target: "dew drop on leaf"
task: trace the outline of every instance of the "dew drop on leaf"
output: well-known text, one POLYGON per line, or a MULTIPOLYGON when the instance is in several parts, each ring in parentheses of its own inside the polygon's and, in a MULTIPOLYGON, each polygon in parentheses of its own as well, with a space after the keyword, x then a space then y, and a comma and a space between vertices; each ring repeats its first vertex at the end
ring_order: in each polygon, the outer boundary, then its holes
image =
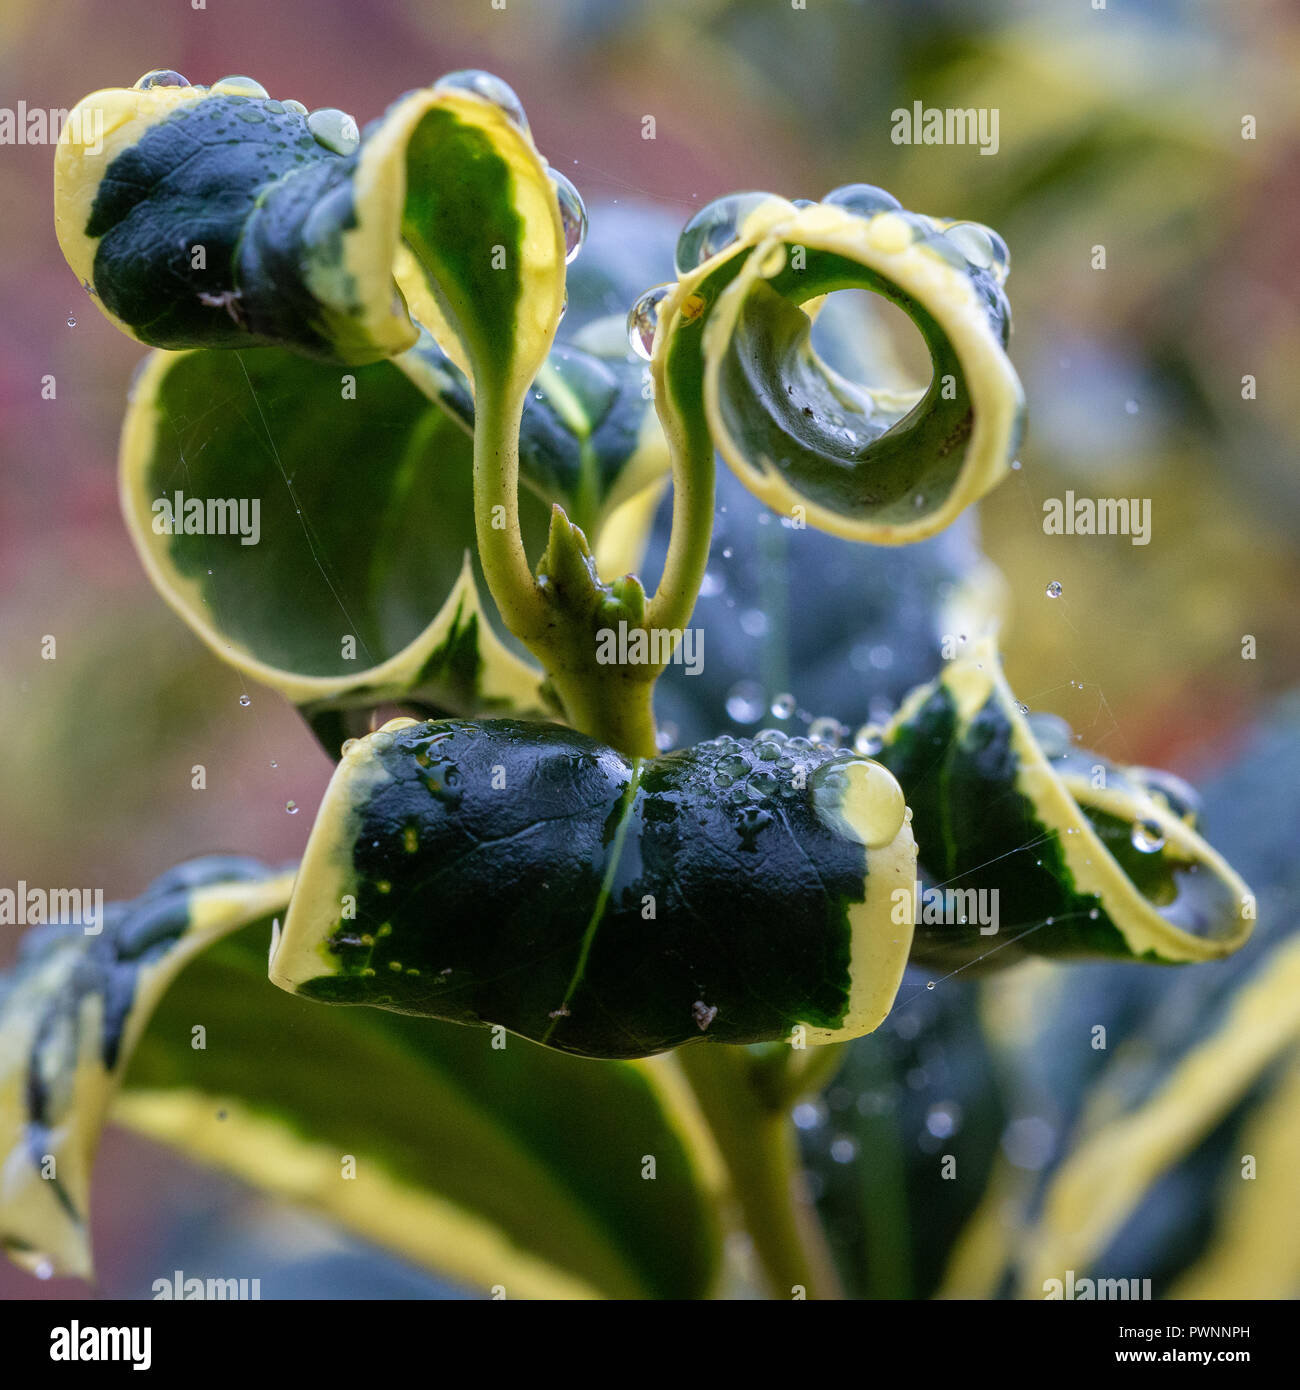
POLYGON ((502 79, 484 70, 469 69, 453 71, 439 78, 434 85, 434 90, 456 90, 468 92, 490 102, 501 110, 516 128, 525 133, 529 132, 529 123, 522 103, 512 87, 502 79))
POLYGON ((629 345, 635 354, 648 362, 652 356, 659 306, 675 286, 666 283, 650 288, 638 299, 629 312, 627 323, 629 345))
POLYGON ((835 188, 821 200, 826 204, 839 207, 858 216, 869 217, 881 212, 901 210, 901 202, 881 187, 863 183, 855 183, 835 188))
POLYGON ((675 255, 675 267, 679 276, 688 274, 738 240, 746 218, 760 205, 773 199, 774 195, 764 192, 745 192, 725 196, 706 205, 688 221, 678 240, 675 255))
POLYGON ((351 115, 336 108, 321 108, 311 112, 307 119, 307 128, 321 146, 341 155, 351 154, 359 144, 360 136, 356 121, 351 115))
POLYGON ((212 91, 226 95, 235 95, 264 100, 269 98, 269 93, 265 87, 255 80, 244 75, 231 75, 221 79, 212 85, 212 91))
POLYGON ((187 79, 174 70, 166 69, 155 69, 145 73, 132 85, 135 90, 146 90, 156 87, 183 87, 191 85, 187 79))
POLYGON ((1165 841, 1164 833, 1158 823, 1152 820, 1141 820, 1133 824, 1131 835, 1131 842, 1136 850, 1142 853, 1154 853, 1163 848, 1165 841))
POLYGON ((555 186, 566 247, 566 264, 572 263, 579 253, 587 236, 588 220, 585 205, 577 189, 567 177, 551 168, 547 173, 555 186))

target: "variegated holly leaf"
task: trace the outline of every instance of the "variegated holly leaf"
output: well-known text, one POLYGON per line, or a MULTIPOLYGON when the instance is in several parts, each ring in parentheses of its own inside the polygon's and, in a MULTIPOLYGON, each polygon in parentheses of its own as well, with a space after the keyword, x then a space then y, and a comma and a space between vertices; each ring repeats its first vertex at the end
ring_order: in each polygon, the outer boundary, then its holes
POLYGON ((527 1043, 374 1010, 325 1011, 274 988, 265 979, 268 940, 289 896, 293 873, 270 873, 251 861, 214 858, 182 866, 157 881, 136 901, 108 908, 101 934, 88 936, 80 925, 42 927, 29 936, 14 974, 0 982, 0 1135, 0 1241, 20 1264, 91 1276, 87 1210, 91 1168, 102 1127, 109 1116, 270 1192, 313 1208, 360 1235, 486 1295, 495 1285, 509 1297, 697 1297, 709 1292, 718 1265, 712 1163, 670 1070, 633 1063, 591 1065, 527 1043))
MULTIPOLYGON (((399 701, 438 710, 546 713, 540 671, 504 641, 475 565, 470 441, 467 434, 390 362, 380 362, 339 371, 280 349, 155 353, 135 384, 120 451, 121 498, 129 532, 156 588, 218 656, 312 713, 399 701)), ((533 535, 544 534, 545 509, 536 501, 525 510, 533 535)))
POLYGON ((499 1025, 560 1050, 596 1057, 642 1057, 694 1040, 745 1043, 802 1037, 817 1044, 857 1036, 877 1026, 890 1008, 910 946, 915 852, 899 785, 877 763, 780 735, 754 743, 726 738, 662 757, 629 760, 589 738, 548 725, 396 720, 350 747, 335 774, 308 842, 301 878, 271 962, 271 978, 282 987, 323 1002, 373 1005, 473 1025, 499 1025))
POLYGON ((1169 963, 1216 960, 1237 950, 1249 937, 1256 916, 1255 898, 1237 873, 1195 830, 1195 810, 1179 780, 1151 770, 1124 768, 1076 748, 1062 720, 1029 718, 1007 687, 993 641, 986 638, 949 664, 938 680, 912 694, 880 735, 883 745, 875 756, 897 776, 911 806, 924 890, 918 905, 914 959, 937 968, 1005 967, 1028 955, 1125 958, 1169 963))

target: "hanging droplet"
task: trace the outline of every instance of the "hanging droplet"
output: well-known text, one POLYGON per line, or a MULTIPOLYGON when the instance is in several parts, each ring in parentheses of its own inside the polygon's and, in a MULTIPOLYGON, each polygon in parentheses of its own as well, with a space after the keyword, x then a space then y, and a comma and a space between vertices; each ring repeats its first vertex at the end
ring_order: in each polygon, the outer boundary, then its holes
POLYGON ((33 1269, 34 1276, 43 1281, 48 1280, 53 1277, 54 1271, 54 1267, 51 1261, 47 1259, 40 1259, 33 1269))
POLYGON ((1047 597, 1054 599, 1059 598, 1063 593, 1062 585, 1057 581, 1052 581, 1046 586, 1045 593, 1047 597))
POLYGON ((797 702, 793 694, 783 693, 775 697, 770 708, 771 714, 776 718, 784 720, 791 718, 797 707, 797 702))
POLYGON ((769 193, 752 191, 728 195, 709 203, 693 216, 680 234, 675 253, 675 266, 678 276, 686 275, 740 239, 742 226, 754 209, 776 197, 769 193))
POLYGON ((936 982, 932 980, 926 982, 926 990, 934 990, 936 982))
POLYGON ((266 99, 270 96, 266 88, 255 80, 243 75, 231 75, 223 78, 212 85, 212 91, 226 95, 236 95, 259 99, 266 99))
POLYGON ((285 809, 288 814, 293 815, 298 813, 299 808, 296 802, 292 800, 288 800, 285 805, 285 809))
POLYGON ((871 217, 881 212, 901 210, 902 205, 895 197, 882 188, 864 183, 854 183, 834 189, 822 199, 823 203, 842 208, 858 216, 871 217))
POLYGON ((73 314, 69 313, 66 320, 67 326, 70 328, 75 328, 77 321, 73 314))
POLYGON ((146 90, 157 87, 185 87, 190 85, 189 81, 182 75, 174 70, 166 69, 156 69, 143 74, 133 85, 134 90, 146 90))
POLYGON ((629 312, 627 321, 629 345, 637 355, 647 361, 652 358, 659 306, 675 287, 674 283, 666 283, 650 288, 638 299, 629 312))
POLYGON ((1009 273, 1009 251, 1004 240, 997 232, 981 223, 967 221, 955 222, 946 229, 945 234, 950 242, 956 246, 971 265, 978 269, 990 271, 1001 284, 1009 273))
POLYGON ((1165 843, 1164 832, 1158 823, 1150 819, 1144 819, 1134 823, 1131 834, 1131 843, 1136 850, 1144 854, 1154 853, 1162 849, 1165 843))
POLYGON ((239 697, 239 704, 244 707, 247 707, 251 705, 251 697, 246 694, 241 694, 239 697))
POLYGON ((1160 769, 1140 767, 1131 770, 1133 775, 1143 783, 1149 791, 1164 799, 1172 813, 1180 818, 1194 823, 1200 813, 1202 804, 1198 792, 1184 780, 1175 774, 1160 769))
POLYGON ((308 129, 319 144, 341 155, 349 155, 358 147, 360 135, 356 121, 351 115, 336 108, 320 108, 308 114, 307 121, 308 129))
POLYGON ((1073 741, 1073 732, 1069 724, 1059 716, 1045 711, 1037 711, 1026 716, 1029 728, 1045 757, 1052 759, 1063 757, 1070 751, 1073 741))
POLYGON ((585 205, 577 189, 566 176, 552 168, 548 170, 549 177, 555 186, 566 246, 566 264, 572 263, 579 253, 586 238, 588 229, 588 220, 585 205))
POLYGON ((562 321, 567 311, 569 300, 567 285, 562 292, 562 300, 557 317, 557 324, 562 321))
POLYGON ((523 105, 515 91, 505 81, 486 71, 473 69, 455 71, 440 77, 434 85, 434 91, 448 89, 469 92, 497 106, 518 129, 526 133, 530 130, 529 123, 523 105))

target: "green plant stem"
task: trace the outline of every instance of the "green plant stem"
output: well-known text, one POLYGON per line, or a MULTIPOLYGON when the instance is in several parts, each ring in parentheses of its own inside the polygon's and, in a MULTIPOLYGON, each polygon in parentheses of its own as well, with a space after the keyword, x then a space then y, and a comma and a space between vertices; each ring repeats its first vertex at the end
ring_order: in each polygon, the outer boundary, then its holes
POLYGON ((503 403, 494 391, 476 389, 473 476, 475 534, 478 552, 490 594, 505 624, 531 651, 544 636, 547 625, 545 606, 527 558, 519 520, 518 499, 518 438, 524 398, 503 403))
MULTIPOLYGON (((715 466, 712 441, 705 430, 701 439, 698 431, 688 434, 661 410, 661 422, 669 446, 672 472, 673 504, 669 545, 661 580, 647 608, 646 627, 668 630, 684 628, 691 618, 707 566, 714 522, 715 466)), ((656 382, 658 402, 661 384, 656 382)))
POLYGON ((569 669, 549 668, 552 684, 563 705, 569 726, 633 758, 654 757, 657 751, 656 730, 652 702, 653 683, 632 675, 628 668, 610 666, 569 669))
POLYGON ((733 1193, 775 1298, 791 1298, 796 1288, 804 1289, 807 1298, 836 1299, 843 1295, 825 1238, 810 1204, 802 1194, 796 1137, 786 1104, 773 1104, 771 1089, 760 1080, 752 1054, 745 1048, 704 1042, 679 1049, 678 1058, 726 1166, 733 1193))

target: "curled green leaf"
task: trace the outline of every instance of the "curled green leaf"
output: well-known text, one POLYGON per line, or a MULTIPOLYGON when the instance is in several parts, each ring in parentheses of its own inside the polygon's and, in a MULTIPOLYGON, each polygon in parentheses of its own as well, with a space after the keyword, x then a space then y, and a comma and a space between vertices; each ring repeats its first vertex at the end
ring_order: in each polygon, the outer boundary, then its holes
POLYGON ((855 211, 832 196, 822 203, 797 206, 775 197, 743 194, 713 206, 734 224, 712 241, 687 231, 691 254, 679 260, 679 280, 657 307, 652 366, 668 438, 689 455, 714 445, 748 489, 774 510, 849 539, 899 545, 935 534, 1005 476, 1020 441, 1023 419, 1022 389, 1004 350, 1011 316, 1002 285, 1006 270, 988 230, 907 213, 895 205, 855 211), (898 305, 916 324, 930 353, 934 376, 926 389, 909 391, 858 384, 836 373, 812 348, 809 331, 825 294, 844 288, 868 289, 898 305))
POLYGON ((910 946, 915 850, 899 785, 877 763, 798 740, 719 740, 658 758, 629 760, 592 740, 559 728, 518 723, 396 720, 351 747, 336 771, 309 840, 301 879, 270 966, 275 984, 323 1002, 371 1005, 474 1025, 496 1025, 561 1050, 596 1057, 642 1057, 694 1040, 832 1042, 871 1031, 889 1011, 910 946))

